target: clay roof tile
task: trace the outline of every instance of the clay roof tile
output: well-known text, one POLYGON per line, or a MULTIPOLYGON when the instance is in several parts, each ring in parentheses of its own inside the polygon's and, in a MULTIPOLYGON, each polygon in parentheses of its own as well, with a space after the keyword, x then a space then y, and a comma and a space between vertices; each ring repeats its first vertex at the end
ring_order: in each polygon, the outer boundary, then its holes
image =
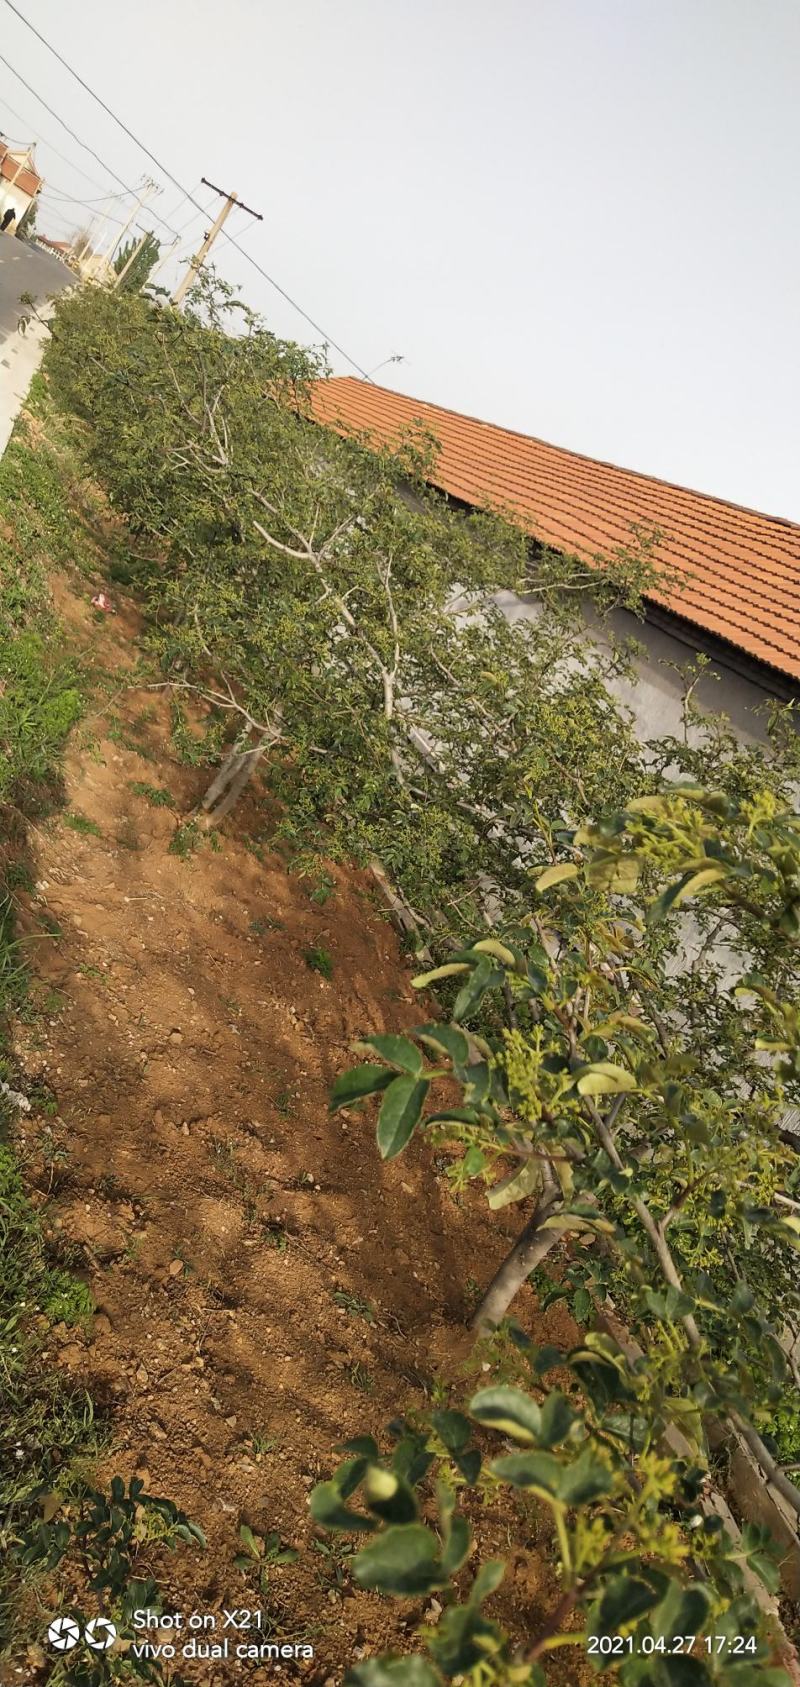
POLYGON ((800 680, 800 525, 626 469, 349 377, 318 383, 311 399, 316 420, 341 431, 363 431, 382 446, 396 444, 403 432, 418 423, 435 436, 440 446, 431 480, 444 491, 477 508, 502 508, 523 524, 532 537, 553 548, 591 558, 630 543, 634 528, 660 535, 652 560, 670 578, 663 591, 649 593, 651 600, 792 679, 800 680))

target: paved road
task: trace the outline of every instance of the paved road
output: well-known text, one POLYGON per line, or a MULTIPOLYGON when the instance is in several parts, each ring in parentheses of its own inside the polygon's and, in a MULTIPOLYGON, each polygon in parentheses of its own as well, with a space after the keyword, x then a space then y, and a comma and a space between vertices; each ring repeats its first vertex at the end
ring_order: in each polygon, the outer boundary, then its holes
POLYGON ((8 336, 16 331, 19 314, 19 300, 22 293, 31 293, 39 303, 44 303, 49 296, 62 290, 74 282, 74 276, 60 260, 39 248, 9 236, 0 236, 0 341, 5 341, 8 336))
POLYGON ((25 309, 19 305, 22 293, 32 294, 41 312, 46 311, 48 298, 74 283, 75 277, 60 260, 40 249, 11 237, 0 235, 0 456, 4 452, 15 421, 42 357, 47 335, 46 326, 34 320, 24 335, 17 331, 18 319, 25 309))

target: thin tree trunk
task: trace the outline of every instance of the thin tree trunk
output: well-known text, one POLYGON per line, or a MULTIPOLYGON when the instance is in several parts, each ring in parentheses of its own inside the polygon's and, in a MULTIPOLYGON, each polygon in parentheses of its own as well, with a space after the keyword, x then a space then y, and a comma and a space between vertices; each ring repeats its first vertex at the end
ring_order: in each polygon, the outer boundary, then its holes
POLYGON ((231 811, 256 769, 265 751, 278 740, 280 733, 276 730, 270 733, 265 731, 257 742, 244 750, 231 750, 201 800, 195 813, 203 812, 203 822, 206 827, 213 827, 231 811))
POLYGON ((204 794, 199 804, 199 808, 206 811, 210 809, 226 789, 241 764, 244 757, 248 752, 238 748, 234 745, 224 760, 215 777, 204 794))
MULTIPOLYGON (((235 805, 244 789, 249 782, 268 745, 265 739, 240 756, 232 769, 227 788, 213 807, 207 810, 205 822, 209 827, 214 826, 228 814, 235 805)), ((207 806, 204 798, 203 807, 207 806)))
POLYGON ((564 1233, 559 1229, 543 1229, 544 1221, 553 1214, 561 1199, 560 1190, 552 1185, 547 1185, 533 1213, 490 1283, 470 1323, 470 1327, 479 1333, 487 1333, 501 1322, 514 1298, 531 1272, 555 1245, 564 1233))

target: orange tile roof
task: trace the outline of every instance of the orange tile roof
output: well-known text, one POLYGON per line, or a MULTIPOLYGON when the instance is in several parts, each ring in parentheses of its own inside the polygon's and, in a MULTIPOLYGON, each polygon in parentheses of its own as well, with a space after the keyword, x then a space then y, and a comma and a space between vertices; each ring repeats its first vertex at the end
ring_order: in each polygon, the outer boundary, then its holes
POLYGON ((451 495, 477 508, 502 508, 523 522, 530 535, 552 548, 590 558, 630 543, 633 525, 662 535, 653 561, 680 575, 680 588, 650 593, 651 600, 794 680, 800 680, 800 525, 600 461, 351 377, 340 377, 318 384, 312 397, 315 419, 340 431, 365 431, 380 445, 392 445, 412 423, 421 423, 441 444, 431 481, 451 495))

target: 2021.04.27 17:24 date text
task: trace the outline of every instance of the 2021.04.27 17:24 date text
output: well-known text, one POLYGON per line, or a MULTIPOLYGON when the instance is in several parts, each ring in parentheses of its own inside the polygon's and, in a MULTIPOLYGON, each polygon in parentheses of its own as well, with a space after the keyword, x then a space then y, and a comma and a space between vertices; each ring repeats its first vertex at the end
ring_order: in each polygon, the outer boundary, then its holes
POLYGON ((755 1654, 757 1649, 756 1637, 740 1635, 733 1636, 719 1635, 697 1636, 693 1635, 673 1636, 669 1639, 662 1636, 647 1636, 595 1635, 588 1638, 587 1649, 589 1654, 608 1656, 620 1656, 626 1653, 675 1655, 691 1653, 696 1647, 710 1654, 718 1655, 724 1652, 731 1655, 745 1656, 755 1654))

